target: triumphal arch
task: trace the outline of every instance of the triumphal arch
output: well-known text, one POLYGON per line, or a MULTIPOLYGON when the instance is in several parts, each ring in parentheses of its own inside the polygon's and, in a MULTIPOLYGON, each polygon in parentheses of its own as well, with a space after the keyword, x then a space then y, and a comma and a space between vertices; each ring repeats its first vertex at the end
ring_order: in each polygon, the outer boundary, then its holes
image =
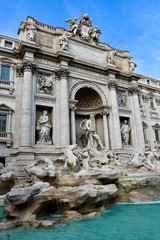
POLYGON ((131 153, 137 148, 159 149, 160 143, 160 85, 159 80, 148 77, 135 72, 136 64, 128 51, 120 50, 100 41, 99 36, 101 32, 98 26, 93 26, 93 20, 86 13, 77 18, 64 20, 70 25, 68 31, 62 27, 54 27, 40 22, 29 16, 22 22, 18 31, 19 40, 8 36, 0 35, 0 47, 1 51, 0 60, 0 158, 1 164, 6 164, 16 157, 18 165, 18 175, 20 179, 25 176, 24 167, 38 159, 56 159, 61 157, 66 146, 75 144, 84 148, 90 147, 99 151, 103 149, 112 150, 118 154, 126 152, 131 153))

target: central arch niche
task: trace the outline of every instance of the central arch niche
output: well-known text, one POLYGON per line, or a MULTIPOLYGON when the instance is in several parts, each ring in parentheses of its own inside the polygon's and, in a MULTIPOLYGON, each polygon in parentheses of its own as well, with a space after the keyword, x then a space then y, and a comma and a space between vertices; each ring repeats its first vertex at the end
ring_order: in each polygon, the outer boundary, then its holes
POLYGON ((78 139, 78 138, 83 132, 80 128, 80 124, 84 119, 88 119, 90 114, 95 114, 96 124, 96 131, 100 137, 104 145, 104 136, 103 123, 102 116, 100 113, 102 112, 103 104, 101 97, 97 91, 91 88, 87 87, 82 87, 77 91, 75 95, 75 99, 77 102, 76 106, 77 108, 75 117, 76 127, 76 139, 78 139))
POLYGON ((99 95, 94 89, 85 87, 77 91, 76 95, 75 96, 75 100, 77 100, 78 101, 77 106, 79 108, 89 109, 93 108, 91 109, 102 107, 103 105, 101 98, 99 95))

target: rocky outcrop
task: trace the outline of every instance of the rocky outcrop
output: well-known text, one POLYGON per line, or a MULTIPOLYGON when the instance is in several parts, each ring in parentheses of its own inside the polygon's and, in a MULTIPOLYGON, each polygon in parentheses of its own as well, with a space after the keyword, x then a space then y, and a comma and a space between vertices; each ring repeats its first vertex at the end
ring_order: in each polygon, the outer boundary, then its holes
POLYGON ((37 181, 42 180, 47 181, 47 178, 51 179, 55 178, 56 172, 56 168, 51 160, 37 160, 36 162, 31 165, 26 166, 25 169, 28 175, 28 181, 37 181))
POLYGON ((0 195, 3 195, 10 191, 13 186, 14 186, 16 179, 14 174, 12 173, 14 172, 8 172, 6 173, 2 173, 4 174, 0 175, 0 195))
POLYGON ((118 189, 119 189, 117 201, 120 202, 129 202, 134 203, 138 202, 155 201, 160 199, 160 174, 135 174, 135 176, 121 177, 118 181, 118 189))

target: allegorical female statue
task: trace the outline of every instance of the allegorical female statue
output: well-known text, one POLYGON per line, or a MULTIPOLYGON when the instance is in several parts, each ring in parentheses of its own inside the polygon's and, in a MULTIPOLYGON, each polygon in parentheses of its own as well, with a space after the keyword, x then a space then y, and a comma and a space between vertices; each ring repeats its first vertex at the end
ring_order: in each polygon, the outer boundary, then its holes
POLYGON ((45 110, 43 111, 43 115, 39 117, 39 118, 37 122, 36 129, 38 131, 38 135, 39 135, 37 143, 52 144, 52 141, 50 135, 50 131, 52 127, 52 126, 48 118, 48 112, 49 111, 45 110))

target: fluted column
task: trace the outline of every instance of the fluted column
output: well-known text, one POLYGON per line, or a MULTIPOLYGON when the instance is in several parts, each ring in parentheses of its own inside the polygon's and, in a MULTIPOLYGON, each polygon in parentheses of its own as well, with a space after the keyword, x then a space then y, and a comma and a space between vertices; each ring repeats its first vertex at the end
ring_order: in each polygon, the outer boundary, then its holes
POLYGON ((32 74, 34 70, 35 72, 36 67, 34 63, 34 62, 28 60, 24 60, 21 70, 23 73, 22 95, 21 98, 21 114, 20 139, 20 146, 24 147, 28 147, 31 146, 31 140, 32 122, 32 74))
POLYGON ((10 89, 9 90, 10 94, 12 94, 14 89, 14 72, 15 68, 13 63, 10 68, 10 89))
POLYGON ((145 111, 146 118, 146 122, 148 127, 148 133, 149 139, 151 150, 152 150, 154 149, 154 145, 153 132, 151 124, 151 121, 149 107, 149 96, 147 94, 143 94, 143 99, 145 111))
POLYGON ((122 148, 121 133, 120 128, 120 124, 118 108, 117 97, 116 90, 117 84, 115 80, 110 80, 108 84, 108 87, 110 91, 110 98, 112 109, 111 117, 112 123, 112 136, 111 136, 113 139, 113 148, 116 149, 120 149, 122 148))
POLYGON ((135 126, 134 133, 133 132, 135 141, 136 140, 134 144, 135 146, 133 147, 142 148, 142 150, 145 146, 144 141, 143 131, 141 115, 140 108, 139 104, 138 97, 139 90, 137 85, 133 85, 128 89, 130 97, 131 97, 131 102, 132 112, 134 123, 134 128, 135 126))
POLYGON ((69 121, 69 111, 68 94, 68 78, 69 72, 67 68, 62 67, 56 72, 56 76, 60 79, 60 86, 59 84, 60 90, 60 103, 59 107, 60 113, 60 142, 61 146, 66 146, 70 144, 70 133, 69 128, 70 130, 69 121))
POLYGON ((106 111, 104 111, 101 113, 103 117, 103 122, 104 136, 104 141, 105 147, 108 151, 109 149, 109 140, 108 127, 108 123, 107 118, 108 112, 106 111))
MULTIPOLYGON (((56 130, 55 134, 56 136, 55 141, 55 145, 60 146, 61 141, 60 136, 60 132, 61 128, 60 123, 60 81, 59 77, 56 77, 56 127, 55 132, 56 130)), ((56 74, 55 74, 56 76, 58 75, 56 74)))
POLYGON ((76 108, 72 108, 71 111, 71 142, 72 144, 76 144, 76 131, 75 116, 75 112, 76 108))

